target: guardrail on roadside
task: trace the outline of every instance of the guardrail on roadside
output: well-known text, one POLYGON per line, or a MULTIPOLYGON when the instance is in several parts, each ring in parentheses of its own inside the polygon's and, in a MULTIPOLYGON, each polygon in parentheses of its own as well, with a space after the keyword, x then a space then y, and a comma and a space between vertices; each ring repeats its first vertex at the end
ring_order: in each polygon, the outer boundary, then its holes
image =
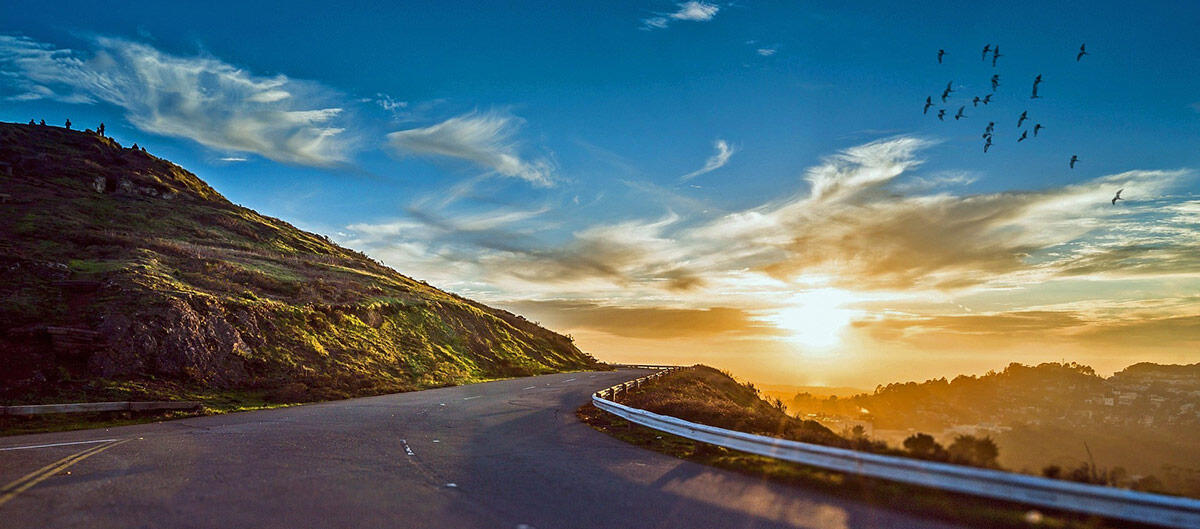
POLYGON ((195 401, 150 401, 146 402, 128 401, 112 402, 75 403, 63 404, 0 406, 0 415, 31 415, 61 413, 103 412, 114 411, 182 410, 199 408, 202 403, 195 401))
POLYGON ((617 368, 640 369, 657 369, 662 370, 679 368, 681 366, 671 365, 643 364, 608 364, 617 368))
POLYGON ((644 382, 654 379, 671 372, 681 369, 683 368, 679 366, 661 366, 639 365, 614 364, 615 366, 632 368, 651 369, 659 370, 655 372, 636 379, 612 386, 596 392, 593 396, 593 401, 595 401, 597 395, 602 396, 607 395, 609 400, 615 402, 620 394, 628 392, 629 389, 641 387, 644 382))
POLYGON ((745 452, 842 472, 912 484, 949 491, 1125 520, 1179 528, 1200 528, 1200 500, 1064 481, 1034 476, 892 456, 888 456, 751 434, 704 425, 627 406, 616 402, 620 396, 650 380, 680 368, 673 367, 595 392, 591 399, 596 407, 635 423, 682 437, 745 452))

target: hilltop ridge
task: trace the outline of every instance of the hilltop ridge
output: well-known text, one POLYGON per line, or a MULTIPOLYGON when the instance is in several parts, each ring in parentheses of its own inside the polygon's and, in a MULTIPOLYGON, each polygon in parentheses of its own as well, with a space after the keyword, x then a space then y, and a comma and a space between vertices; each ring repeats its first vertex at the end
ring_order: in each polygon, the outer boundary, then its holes
POLYGON ((170 162, 93 133, 48 126, 0 123, 0 271, 0 401, 20 403, 79 399, 162 398, 186 389, 266 390, 281 400, 306 400, 415 389, 484 379, 596 367, 598 363, 565 338, 519 316, 429 286, 318 235, 234 204, 195 175, 170 162))

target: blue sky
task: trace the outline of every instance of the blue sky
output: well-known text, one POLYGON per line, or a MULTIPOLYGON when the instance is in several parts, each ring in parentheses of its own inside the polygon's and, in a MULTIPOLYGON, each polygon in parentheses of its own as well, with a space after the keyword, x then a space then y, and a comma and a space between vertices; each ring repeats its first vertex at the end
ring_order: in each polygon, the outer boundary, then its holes
MULTIPOLYGON (((297 1, 282 8, 249 2, 207 3, 201 8, 166 2, 103 6, 88 2, 8 2, 0 7, 0 119, 23 122, 33 117, 91 127, 102 120, 117 140, 141 145, 192 170, 234 201, 367 251, 404 272, 461 293, 527 312, 575 335, 603 359, 671 360, 687 349, 771 383, 801 376, 783 368, 801 357, 824 363, 829 376, 799 382, 870 383, 890 374, 887 365, 913 365, 912 377, 989 369, 1009 358, 1038 360, 1028 342, 1001 340, 969 358, 940 356, 925 342, 896 346, 885 363, 863 352, 895 326, 941 335, 947 352, 972 334, 937 318, 1035 318, 1101 370, 1124 360, 1094 356, 1085 335, 1116 313, 1128 324, 1168 325, 1200 304, 1176 294, 1196 282, 1195 169, 1200 165, 1200 66, 1194 33, 1200 6, 1163 1, 1131 9, 1117 2, 936 3, 690 2, 523 3, 438 2, 360 7, 297 1), (835 342, 789 319, 820 320, 813 313, 842 313, 841 320, 815 327, 847 329, 835 342), (1046 127, 1037 138, 1018 143, 1017 115, 1024 111, 1046 127), (1133 227, 1156 239, 1151 253, 1130 258, 1133 227), (952 99, 923 116, 922 103, 953 81, 952 99), (970 97, 987 94, 993 73, 1002 75, 991 105, 973 107, 970 97), (995 146, 984 155, 980 136, 987 121, 996 121, 995 146), (614 328, 631 316, 658 323, 643 332, 614 328), (1001 45, 997 67, 979 58, 984 43, 1001 45), (1123 185, 1127 209, 1115 210, 1107 201, 1123 185), (885 227, 854 224, 869 215, 890 219, 885 227), (1029 100, 1032 79, 1042 73, 1039 101, 1029 100), (850 376, 866 365, 882 366, 876 375, 850 376), (883 216, 890 195, 905 207, 883 216), (1104 251, 1117 256, 1079 272, 1104 251), (974 215, 990 215, 993 224, 971 223, 974 215), (1090 55, 1074 60, 1085 41, 1090 55), (827 236, 853 224, 838 240, 827 236), (950 118, 963 105, 967 119, 950 118)), ((1179 361, 1200 336, 1185 332, 1183 341, 1159 339, 1133 357, 1179 361)))

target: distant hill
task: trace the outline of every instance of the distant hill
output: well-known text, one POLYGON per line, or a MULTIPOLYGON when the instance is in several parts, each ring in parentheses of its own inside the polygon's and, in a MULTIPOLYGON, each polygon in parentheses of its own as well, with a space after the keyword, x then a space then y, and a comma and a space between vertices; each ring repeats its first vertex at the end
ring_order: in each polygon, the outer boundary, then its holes
POLYGON ((1012 363, 1002 371, 973 376, 889 384, 872 392, 843 398, 821 398, 801 393, 787 403, 794 414, 818 418, 828 425, 849 420, 873 425, 873 437, 893 442, 919 430, 947 443, 959 434, 991 435, 1000 447, 1000 463, 1006 467, 1039 474, 1052 465, 1067 470, 1095 462, 1097 467, 1115 472, 1114 483, 1125 487, 1136 480, 1147 480, 1151 489, 1200 497, 1200 465, 1196 457, 1196 440, 1200 435, 1200 364, 1180 365, 1135 364, 1107 378, 1097 375, 1091 367, 1073 363, 1048 363, 1030 366, 1012 363))
POLYGON ((232 203, 191 173, 167 161, 94 134, 55 127, 0 123, 0 353, 0 399, 9 403, 80 399, 158 397, 194 390, 264 390, 284 400, 306 400, 412 389, 498 377, 525 375, 594 367, 598 362, 575 347, 570 338, 551 332, 517 315, 456 296, 407 277, 355 251, 232 203))

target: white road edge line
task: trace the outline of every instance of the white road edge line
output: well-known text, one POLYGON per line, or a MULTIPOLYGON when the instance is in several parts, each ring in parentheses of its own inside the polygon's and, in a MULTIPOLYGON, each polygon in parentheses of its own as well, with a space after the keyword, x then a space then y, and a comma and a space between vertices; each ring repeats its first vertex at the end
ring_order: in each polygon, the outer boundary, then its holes
POLYGON ((536 388, 536 386, 531 386, 523 388, 523 390, 527 390, 536 388))
POLYGON ((574 381, 578 379, 576 378, 572 378, 564 381, 564 383, 574 381))
POLYGON ((463 398, 463 400, 470 400, 472 399, 479 398, 483 395, 478 395, 474 396, 468 397, 463 398))
POLYGON ((0 451, 4 451, 41 448, 72 445, 101 443, 108 442, 117 441, 117 439, 103 439, 99 440, 95 440, 72 442, 55 443, 49 444, 24 446, 6 447, 0 449, 0 451))

